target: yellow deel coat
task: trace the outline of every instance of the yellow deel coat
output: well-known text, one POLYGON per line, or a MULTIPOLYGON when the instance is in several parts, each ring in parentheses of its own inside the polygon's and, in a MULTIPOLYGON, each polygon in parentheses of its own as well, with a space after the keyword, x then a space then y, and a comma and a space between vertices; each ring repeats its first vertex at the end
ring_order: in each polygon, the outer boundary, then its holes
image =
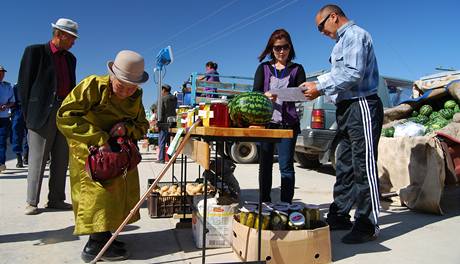
MULTIPOLYGON (((108 231, 115 231, 123 221, 140 198, 138 168, 129 171, 125 177, 119 177, 102 183, 93 181, 85 169, 85 161, 89 153, 88 147, 92 145, 101 146, 109 139, 109 132, 113 125, 119 122, 125 122, 128 136, 137 140, 144 136, 149 126, 142 103, 142 90, 138 89, 132 96, 122 100, 117 98, 112 92, 108 75, 104 76, 92 75, 81 81, 64 100, 57 114, 57 126, 67 139, 69 146, 69 163, 72 203, 75 216, 75 227, 74 234, 79 235, 108 231)), ((139 220, 139 213, 138 211, 129 223, 139 220)))

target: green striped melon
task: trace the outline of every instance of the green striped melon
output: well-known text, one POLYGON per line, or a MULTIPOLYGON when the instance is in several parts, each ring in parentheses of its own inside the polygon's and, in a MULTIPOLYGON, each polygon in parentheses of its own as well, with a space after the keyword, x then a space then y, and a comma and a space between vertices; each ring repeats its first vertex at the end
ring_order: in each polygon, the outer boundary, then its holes
POLYGON ((271 118, 272 118, 273 108, 272 102, 263 94, 258 92, 246 92, 238 95, 232 99, 229 103, 229 111, 230 117, 234 126, 241 127, 246 127, 252 125, 264 125, 270 122, 271 118))

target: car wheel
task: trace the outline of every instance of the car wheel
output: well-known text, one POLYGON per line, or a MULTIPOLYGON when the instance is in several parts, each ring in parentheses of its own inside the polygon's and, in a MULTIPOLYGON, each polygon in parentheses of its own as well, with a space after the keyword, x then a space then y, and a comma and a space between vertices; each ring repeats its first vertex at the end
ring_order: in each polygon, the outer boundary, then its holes
POLYGON ((230 154, 231 158, 237 163, 245 164, 257 162, 258 160, 258 153, 257 146, 255 143, 251 142, 237 142, 239 143, 234 143, 231 147, 230 154))
POLYGON ((317 155, 310 155, 305 153, 299 152, 295 152, 294 157, 295 161, 297 161, 300 165, 301 167, 306 168, 318 168, 321 164, 317 155))

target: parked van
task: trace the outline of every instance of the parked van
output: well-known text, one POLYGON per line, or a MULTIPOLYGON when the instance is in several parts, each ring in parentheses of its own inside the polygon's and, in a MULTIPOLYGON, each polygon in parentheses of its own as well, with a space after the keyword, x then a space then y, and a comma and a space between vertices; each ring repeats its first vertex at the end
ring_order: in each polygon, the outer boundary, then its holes
MULTIPOLYGON (((337 126, 336 119, 336 106, 325 96, 321 96, 312 101, 303 103, 300 107, 301 117, 301 132, 298 136, 295 151, 295 159, 302 167, 309 168, 315 168, 330 161, 335 168, 335 153, 338 142, 336 135, 337 126)), ((411 96, 413 81, 383 76, 379 77, 378 94, 385 108, 390 108, 398 104, 411 96)), ((313 81, 320 75, 326 72, 322 71, 307 76, 307 80, 313 81)))

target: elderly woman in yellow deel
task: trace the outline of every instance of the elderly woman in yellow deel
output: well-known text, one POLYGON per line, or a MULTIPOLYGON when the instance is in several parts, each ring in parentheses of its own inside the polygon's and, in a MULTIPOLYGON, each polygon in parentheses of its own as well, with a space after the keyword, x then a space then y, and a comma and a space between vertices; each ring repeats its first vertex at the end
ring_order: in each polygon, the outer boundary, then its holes
MULTIPOLYGON (((120 177, 102 182, 94 181, 85 169, 85 162, 89 154, 88 146, 94 146, 107 147, 107 140, 116 133, 120 136, 125 135, 136 140, 143 137, 149 127, 142 102, 142 91, 138 85, 148 80, 148 75, 144 70, 144 60, 142 56, 132 51, 125 50, 119 52, 113 62, 108 62, 109 75, 103 76, 91 75, 80 82, 65 99, 57 114, 57 126, 67 139, 69 146, 69 163, 72 201, 75 218, 75 229, 74 234, 79 235, 90 234, 89 239, 82 252, 82 259, 86 262, 91 261, 99 252, 110 237, 112 232, 116 230, 138 201, 140 196, 138 172, 137 168, 129 171, 125 177, 120 177)), ((115 240, 101 259, 106 261, 126 259, 128 255, 123 242, 115 240)), ((140 217, 138 212, 129 222, 137 221, 140 217)))

